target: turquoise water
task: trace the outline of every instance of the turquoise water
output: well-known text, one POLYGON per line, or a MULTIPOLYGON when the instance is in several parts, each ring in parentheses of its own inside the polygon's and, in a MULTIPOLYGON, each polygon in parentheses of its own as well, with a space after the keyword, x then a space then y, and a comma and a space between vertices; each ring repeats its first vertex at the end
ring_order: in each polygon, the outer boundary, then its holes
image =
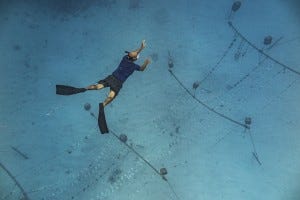
POLYGON ((61 1, 57 0, 34 1, 36 0, 16 1, 1 0, 0 8, 0 199, 11 200, 19 199, 42 200, 151 200, 155 199, 206 200, 300 200, 300 105, 300 6, 297 0, 264 0, 242 1, 239 9, 232 11, 233 0, 172 1, 118 0, 61 1), (55 95, 55 84, 63 84, 84 87, 106 77, 114 71, 124 54, 124 50, 135 50, 144 38, 147 44, 136 63, 141 64, 147 57, 153 61, 144 72, 135 72, 124 84, 117 98, 105 108, 106 116, 110 134, 101 135, 97 124, 98 104, 106 98, 109 88, 70 96, 55 95), (126 144, 117 139, 121 133, 128 136, 126 144), (160 175, 160 168, 168 169, 166 175, 160 175), (87 102, 92 106, 88 111, 83 108, 87 102))

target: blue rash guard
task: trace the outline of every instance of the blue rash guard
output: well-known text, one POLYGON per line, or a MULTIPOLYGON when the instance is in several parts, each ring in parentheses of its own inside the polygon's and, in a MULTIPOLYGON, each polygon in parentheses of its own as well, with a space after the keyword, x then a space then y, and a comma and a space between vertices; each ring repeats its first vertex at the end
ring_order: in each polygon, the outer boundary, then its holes
POLYGON ((126 81, 126 80, 135 70, 140 71, 141 71, 141 67, 130 60, 127 55, 125 56, 124 56, 118 67, 112 74, 115 77, 123 83, 126 81))

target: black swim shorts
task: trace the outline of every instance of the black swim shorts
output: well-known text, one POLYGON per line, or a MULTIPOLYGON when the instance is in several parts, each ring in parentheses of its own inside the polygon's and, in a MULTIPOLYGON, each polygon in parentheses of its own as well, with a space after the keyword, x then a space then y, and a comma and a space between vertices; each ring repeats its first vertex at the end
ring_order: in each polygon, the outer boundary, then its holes
POLYGON ((106 87, 111 87, 109 88, 117 94, 115 95, 117 95, 122 87, 122 82, 112 75, 107 76, 105 79, 104 79, 97 82, 99 84, 103 84, 105 88, 106 87))

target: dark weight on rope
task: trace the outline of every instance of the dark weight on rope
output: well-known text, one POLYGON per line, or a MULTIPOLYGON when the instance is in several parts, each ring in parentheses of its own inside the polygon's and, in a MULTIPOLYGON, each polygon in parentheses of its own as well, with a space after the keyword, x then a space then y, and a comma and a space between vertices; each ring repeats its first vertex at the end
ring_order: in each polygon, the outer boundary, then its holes
POLYGON ((166 168, 161 168, 160 171, 160 175, 167 175, 167 173, 168 173, 166 168))
POLYGON ((249 126, 250 124, 251 126, 252 121, 251 117, 246 117, 245 120, 245 124, 249 126))
POLYGON ((265 37, 264 40, 264 45, 270 45, 272 42, 272 36, 269 35, 265 37))
POLYGON ((195 90, 199 87, 200 83, 201 82, 197 81, 193 83, 193 89, 195 90))
POLYGON ((124 143, 126 143, 128 139, 127 137, 128 136, 124 134, 120 134, 119 139, 121 141, 124 143))
POLYGON ((84 109, 87 111, 89 111, 91 108, 91 104, 89 103, 85 103, 84 105, 84 109))
POLYGON ((234 12, 236 12, 241 6, 241 2, 239 1, 235 1, 232 6, 231 10, 234 12))

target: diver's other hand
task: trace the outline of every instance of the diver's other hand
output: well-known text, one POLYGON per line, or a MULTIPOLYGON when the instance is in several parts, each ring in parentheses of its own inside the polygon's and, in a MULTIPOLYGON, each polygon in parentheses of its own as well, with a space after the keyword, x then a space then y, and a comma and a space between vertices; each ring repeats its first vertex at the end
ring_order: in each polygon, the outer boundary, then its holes
POLYGON ((148 57, 145 61, 146 66, 147 65, 151 63, 151 61, 148 57))
POLYGON ((146 41, 144 40, 142 40, 141 47, 143 50, 146 46, 146 41))
POLYGON ((141 71, 144 71, 148 65, 149 63, 150 65, 151 61, 148 57, 141 66, 141 71))

